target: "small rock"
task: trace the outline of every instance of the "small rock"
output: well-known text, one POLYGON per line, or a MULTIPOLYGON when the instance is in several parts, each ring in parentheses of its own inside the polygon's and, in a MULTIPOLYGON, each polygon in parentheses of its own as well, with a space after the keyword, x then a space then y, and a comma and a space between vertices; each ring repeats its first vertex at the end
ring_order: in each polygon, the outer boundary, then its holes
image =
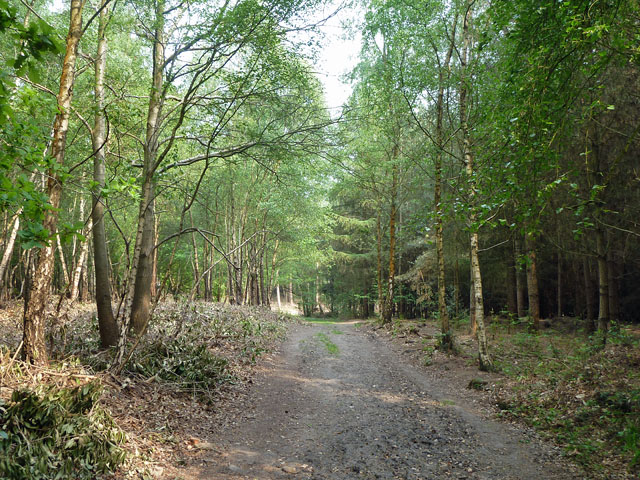
POLYGON ((204 450, 213 450, 215 449, 215 445, 209 442, 200 442, 195 446, 199 449, 204 450))
POLYGON ((286 465, 282 467, 282 469, 285 473, 292 474, 296 474, 298 473, 298 469, 296 467, 288 465, 286 465))

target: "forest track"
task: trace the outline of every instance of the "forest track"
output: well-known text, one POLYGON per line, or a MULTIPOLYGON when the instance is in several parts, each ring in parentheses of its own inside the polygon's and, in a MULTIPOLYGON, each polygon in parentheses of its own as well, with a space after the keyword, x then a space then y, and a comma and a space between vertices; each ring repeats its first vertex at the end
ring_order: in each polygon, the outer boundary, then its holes
POLYGON ((211 439, 215 449, 209 452, 200 467, 189 472, 191 478, 219 480, 293 478, 308 479, 575 479, 582 478, 572 466, 565 462, 554 448, 542 443, 529 433, 502 422, 493 421, 464 403, 465 391, 453 396, 443 394, 421 369, 408 363, 392 344, 351 322, 337 324, 294 325, 281 350, 257 379, 249 398, 249 408, 232 423, 233 427, 214 434, 211 439))

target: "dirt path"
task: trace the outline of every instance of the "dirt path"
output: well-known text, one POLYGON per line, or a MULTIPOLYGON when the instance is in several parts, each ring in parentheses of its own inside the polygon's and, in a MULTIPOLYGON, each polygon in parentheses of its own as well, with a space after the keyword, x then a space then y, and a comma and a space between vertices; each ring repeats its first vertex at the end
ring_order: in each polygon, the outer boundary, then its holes
POLYGON ((339 479, 568 479, 581 478, 560 460, 554 450, 508 425, 491 421, 464 405, 465 391, 455 397, 443 395, 421 370, 406 363, 390 343, 370 335, 353 324, 334 325, 306 325, 294 327, 282 349, 254 386, 249 408, 231 429, 227 429, 211 442, 217 449, 210 452, 200 468, 189 473, 200 479, 265 479, 280 478, 339 479))

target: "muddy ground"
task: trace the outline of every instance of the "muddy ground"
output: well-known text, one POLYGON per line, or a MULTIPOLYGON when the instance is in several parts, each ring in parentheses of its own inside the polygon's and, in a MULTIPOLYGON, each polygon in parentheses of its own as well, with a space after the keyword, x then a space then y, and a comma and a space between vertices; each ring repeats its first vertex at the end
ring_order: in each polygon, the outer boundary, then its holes
POLYGON ((236 410, 220 415, 225 425, 206 438, 194 439, 194 445, 187 447, 196 450, 178 471, 171 469, 171 478, 196 479, 272 479, 280 478, 335 479, 570 479, 587 478, 561 456, 557 448, 543 443, 530 431, 492 419, 479 393, 446 381, 446 376, 433 376, 414 362, 401 345, 389 341, 384 335, 351 321, 347 323, 292 326, 287 340, 276 355, 270 356, 236 410))

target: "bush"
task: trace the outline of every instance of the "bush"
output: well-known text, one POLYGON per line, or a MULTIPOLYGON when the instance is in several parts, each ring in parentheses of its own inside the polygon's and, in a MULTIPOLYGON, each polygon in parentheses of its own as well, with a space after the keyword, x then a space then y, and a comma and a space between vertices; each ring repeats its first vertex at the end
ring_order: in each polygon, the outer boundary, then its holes
POLYGON ((42 480, 71 478, 76 479, 94 479, 96 475, 113 472, 125 460, 125 450, 120 446, 125 440, 125 435, 115 424, 110 416, 97 405, 103 389, 98 383, 89 383, 72 388, 45 387, 41 393, 30 390, 15 390, 8 404, 0 401, 0 478, 13 480, 24 479, 42 480))

